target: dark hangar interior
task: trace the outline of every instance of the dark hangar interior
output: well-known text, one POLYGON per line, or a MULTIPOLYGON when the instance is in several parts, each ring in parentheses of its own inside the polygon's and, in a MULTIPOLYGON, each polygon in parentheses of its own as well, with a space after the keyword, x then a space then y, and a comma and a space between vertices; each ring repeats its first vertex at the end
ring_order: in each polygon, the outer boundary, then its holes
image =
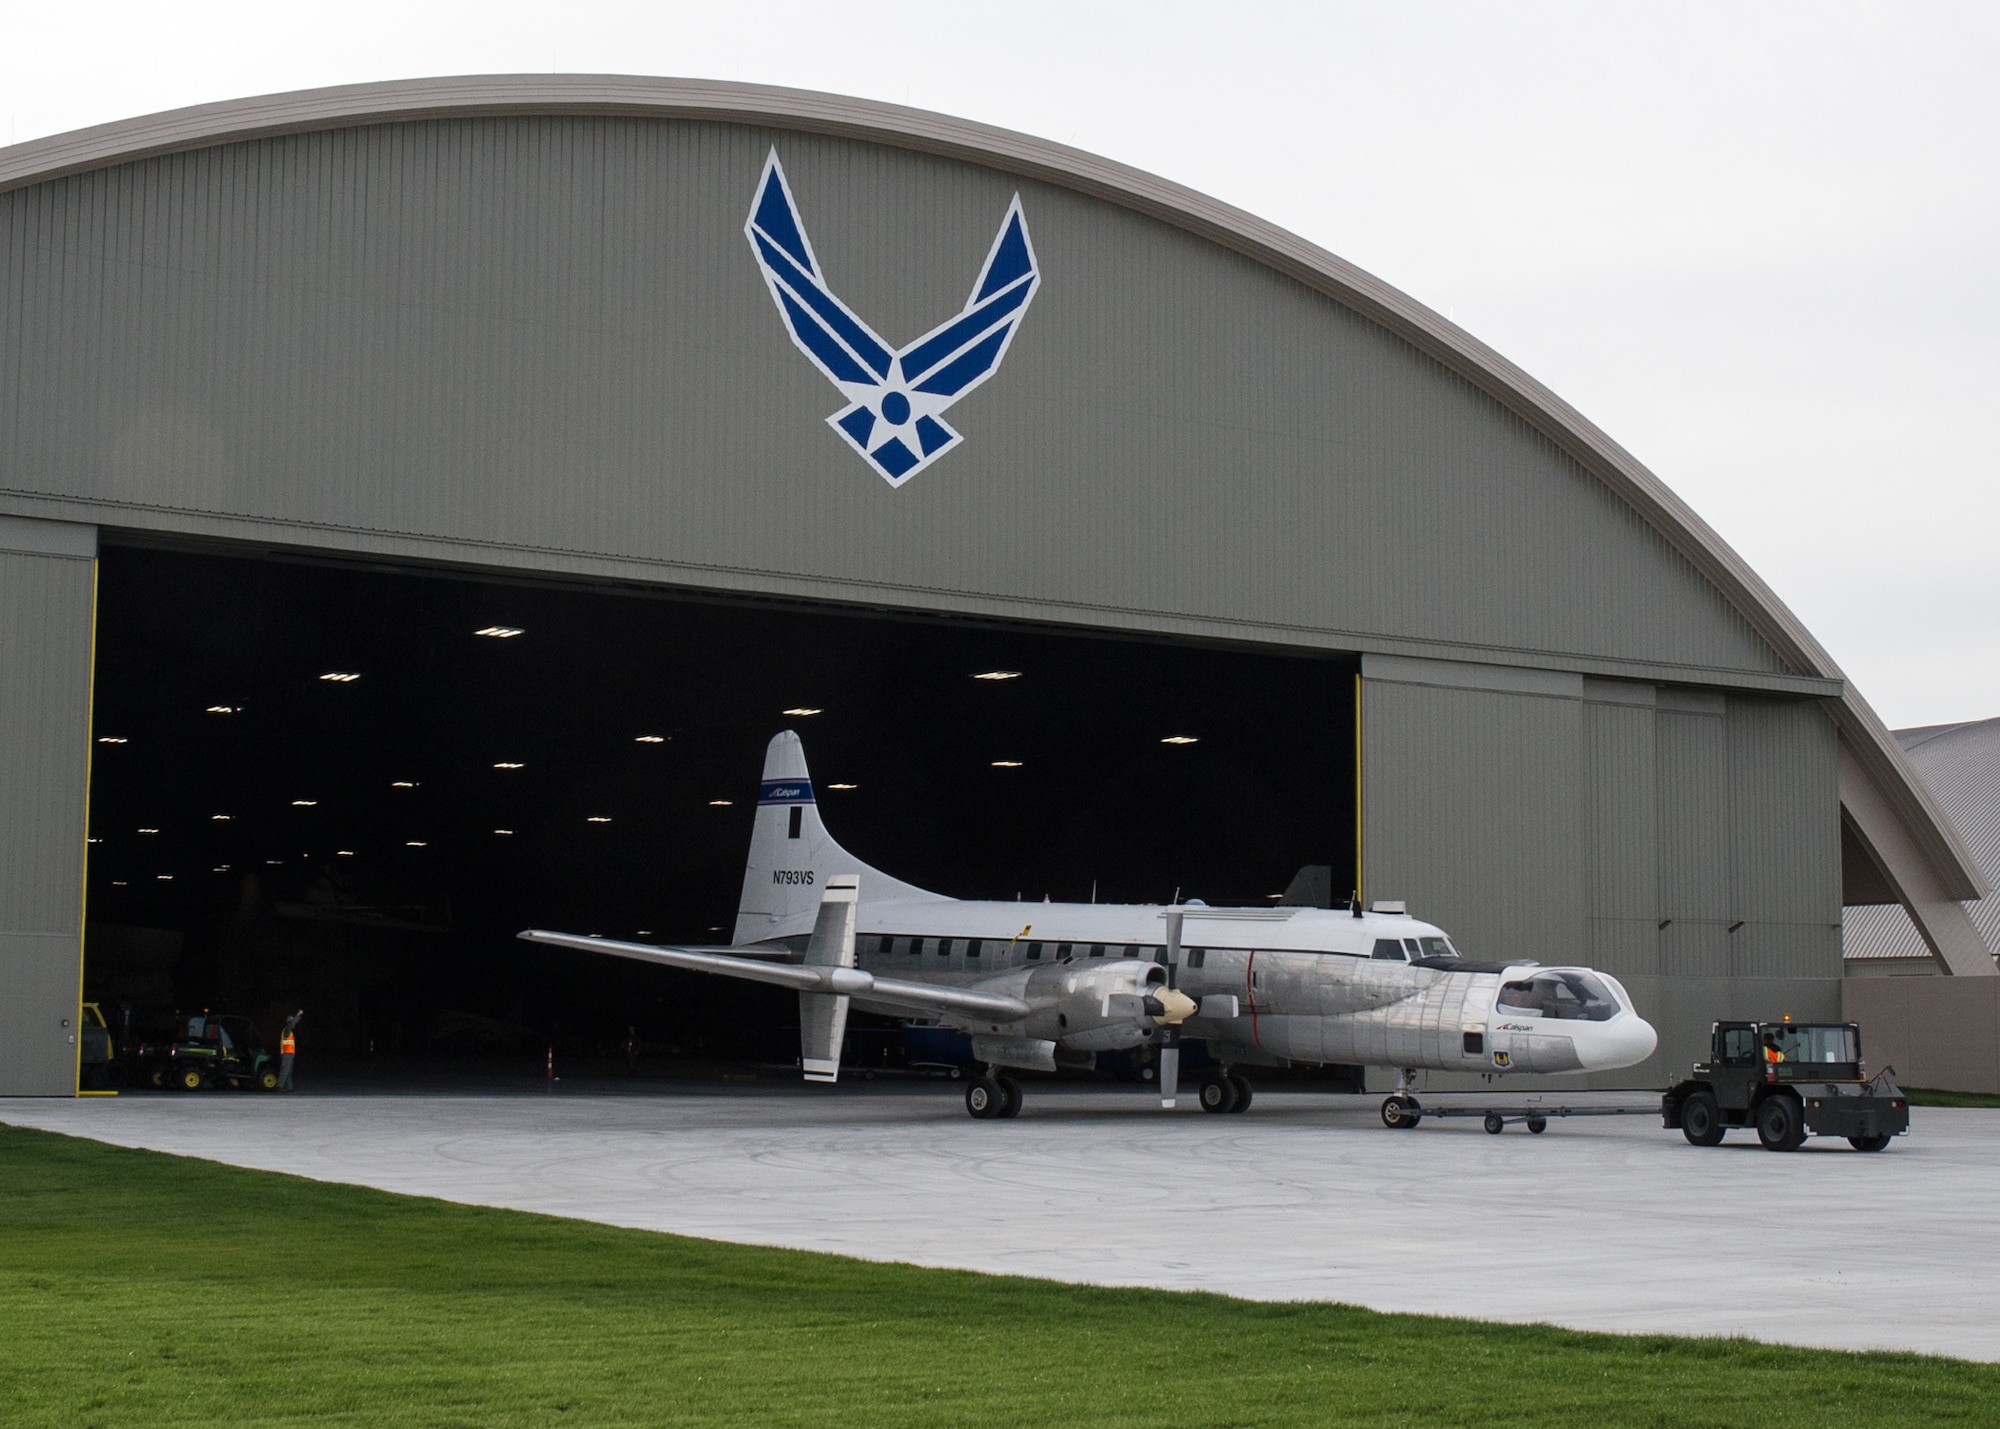
POLYGON ((635 1028, 649 1059, 792 1061, 797 1008, 789 993, 519 943, 513 933, 530 925, 645 941, 726 942, 734 918, 765 741, 783 727, 802 734, 828 829, 856 856, 920 886, 968 898, 1270 904, 1302 865, 1355 866, 1354 661, 870 611, 307 559, 106 543, 98 599, 84 995, 140 1024, 208 1006, 269 1022, 304 1005, 314 1056, 391 1077, 471 1064, 539 1076, 548 1045, 570 1060, 613 1057, 635 1028))

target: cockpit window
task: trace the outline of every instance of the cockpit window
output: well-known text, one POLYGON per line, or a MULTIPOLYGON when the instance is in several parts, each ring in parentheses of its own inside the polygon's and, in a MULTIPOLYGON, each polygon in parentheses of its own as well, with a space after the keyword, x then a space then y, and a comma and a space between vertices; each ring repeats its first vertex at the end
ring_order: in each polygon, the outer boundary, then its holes
POLYGON ((1372 955, 1374 959, 1405 961, 1406 957, 1400 939, 1379 939, 1375 941, 1372 955))
POLYGON ((1423 957, 1448 957, 1455 958, 1461 956, 1446 937, 1423 937, 1417 940, 1421 945, 1423 957))
POLYGON ((1576 971, 1548 971, 1526 980, 1504 983, 1497 1001, 1499 1009, 1510 1016, 1535 1016, 1554 1019, 1602 1021, 1612 1019, 1620 1010, 1619 1004, 1601 982, 1587 973, 1576 971))

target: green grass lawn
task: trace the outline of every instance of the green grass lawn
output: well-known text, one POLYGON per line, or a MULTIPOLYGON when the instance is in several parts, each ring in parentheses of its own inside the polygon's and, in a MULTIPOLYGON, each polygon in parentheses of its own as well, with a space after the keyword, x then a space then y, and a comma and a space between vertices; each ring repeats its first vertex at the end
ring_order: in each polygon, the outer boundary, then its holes
MULTIPOLYGON (((680 1424, 1664 1425, 1841 1426, 1994 1422, 2000 1415, 2000 1367, 1908 1355, 1820 1353, 1737 1341, 1611 1336, 1376 1313, 1334 1305, 1262 1305, 1206 1295, 1096 1289, 729 1245, 402 1197, 0 1126, 0 1423, 51 1426, 276 1423, 379 1425, 680 1424)), ((1085 1237, 1104 1209, 1083 1206, 1048 1223, 1051 1238, 1085 1237)), ((1358 1207, 1353 1223, 1328 1223, 1327 1236, 1382 1234, 1379 1211, 1358 1207)), ((1717 1294, 1727 1294, 1727 1261, 1717 1262, 1717 1294)))
POLYGON ((1900 1089, 1909 1105, 1917 1106, 2000 1109, 2000 1095, 1922 1088, 1904 1087, 1900 1089))

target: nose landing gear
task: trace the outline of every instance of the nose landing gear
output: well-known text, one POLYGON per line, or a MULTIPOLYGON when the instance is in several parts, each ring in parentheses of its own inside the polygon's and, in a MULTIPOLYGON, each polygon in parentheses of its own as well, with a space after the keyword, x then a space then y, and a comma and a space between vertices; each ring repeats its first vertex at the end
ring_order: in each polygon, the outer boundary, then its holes
POLYGON ((1381 1107, 1381 1118, 1385 1127, 1392 1129, 1413 1129, 1422 1121, 1423 1110, 1412 1090, 1416 1070, 1402 1067, 1398 1072, 1396 1091, 1384 1100, 1381 1107))

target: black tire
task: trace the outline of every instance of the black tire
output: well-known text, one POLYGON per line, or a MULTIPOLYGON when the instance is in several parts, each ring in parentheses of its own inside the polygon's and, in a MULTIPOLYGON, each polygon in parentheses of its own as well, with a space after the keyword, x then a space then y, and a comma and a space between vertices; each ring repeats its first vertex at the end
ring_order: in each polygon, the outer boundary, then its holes
POLYGON ((968 1113, 976 1119, 994 1119, 1004 1116, 1008 1099, 1005 1090, 997 1079, 983 1075, 974 1079, 966 1090, 965 1100, 968 1113))
POLYGON ((1532 1134, 1540 1135, 1547 1130, 1547 1121, 1540 1117, 1529 1117, 1526 1121, 1526 1128, 1532 1134))
POLYGON ((1226 1114, 1235 1110, 1239 1091, 1232 1079, 1218 1074, 1204 1077, 1198 1086, 1197 1098, 1202 1110, 1207 1113, 1226 1114))
POLYGON ((1857 1152, 1878 1152, 1886 1148, 1892 1139, 1890 1135, 1883 1134, 1871 1136, 1857 1136, 1848 1138, 1850 1144, 1857 1152))
POLYGON ((1414 1098, 1391 1094, 1382 1104, 1381 1117, 1385 1127, 1392 1129, 1413 1129, 1420 1123, 1422 1116, 1420 1104, 1414 1098))
POLYGON ((259 1089, 268 1092, 277 1091, 279 1084, 279 1075, 274 1069, 266 1068, 259 1073, 256 1079, 256 1084, 259 1089))
POLYGON ((1227 1078, 1237 1093, 1235 1105, 1230 1109, 1233 1114, 1241 1114, 1249 1109, 1254 1099, 1254 1093, 1251 1085, 1246 1078, 1236 1074, 1230 1074, 1227 1078))
POLYGON ((1002 1075, 995 1078, 1004 1093, 1005 1104, 1000 1116, 1004 1119, 1010 1119, 1018 1116, 1022 1108, 1024 1098, 1021 1086, 1015 1079, 1002 1075))
POLYGON ((1702 1147, 1712 1147, 1721 1143, 1726 1129, 1722 1120, 1714 1097, 1709 1092, 1700 1091, 1689 1094, 1681 1104, 1680 1115, 1684 1137, 1691 1144, 1702 1147))
POLYGON ((147 1080, 154 1089, 164 1089, 167 1085, 165 1072, 164 1068, 154 1067, 147 1075, 147 1080))
POLYGON ((1768 1097, 1756 1110, 1756 1127, 1760 1142, 1768 1150, 1782 1153, 1796 1150, 1806 1139, 1801 1109, 1796 1099, 1790 1095, 1778 1094, 1768 1097))
POLYGON ((1500 1135, 1504 1129, 1504 1119, 1498 1112, 1488 1112, 1483 1119, 1484 1130, 1491 1135, 1500 1135))
POLYGON ((206 1080, 200 1069, 189 1066, 176 1071, 173 1080, 173 1085, 180 1090, 191 1092, 200 1090, 204 1085, 206 1080))

